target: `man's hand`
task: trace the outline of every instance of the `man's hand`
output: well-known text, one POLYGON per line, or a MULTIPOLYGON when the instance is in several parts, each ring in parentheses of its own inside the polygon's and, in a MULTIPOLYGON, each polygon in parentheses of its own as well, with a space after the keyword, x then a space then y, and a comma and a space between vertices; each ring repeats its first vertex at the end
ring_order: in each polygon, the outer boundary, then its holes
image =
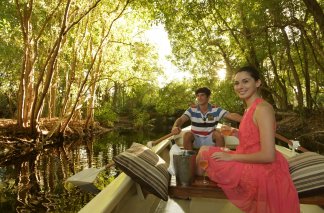
POLYGON ((189 120, 189 117, 185 115, 180 116, 182 117, 177 118, 173 125, 172 130, 171 128, 171 133, 173 133, 173 135, 176 135, 180 133, 181 131, 181 127, 185 122, 189 120))
POLYGON ((181 128, 179 127, 172 127, 171 133, 173 133, 173 135, 176 135, 180 133, 181 132, 181 128))

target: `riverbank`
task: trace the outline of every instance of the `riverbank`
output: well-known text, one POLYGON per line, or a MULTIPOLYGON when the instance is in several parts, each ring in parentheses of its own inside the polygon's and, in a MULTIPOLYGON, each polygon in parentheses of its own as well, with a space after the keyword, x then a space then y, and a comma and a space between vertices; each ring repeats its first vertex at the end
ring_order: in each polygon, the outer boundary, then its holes
POLYGON ((64 134, 63 138, 58 137, 54 136, 49 139, 45 138, 50 134, 50 130, 54 129, 58 124, 59 119, 42 119, 40 123, 40 128, 41 132, 40 136, 36 141, 32 138, 29 137, 27 131, 21 130, 17 127, 17 121, 13 119, 0 119, 0 166, 10 164, 16 160, 25 158, 32 154, 48 148, 61 145, 65 142, 81 140, 102 134, 106 133, 113 130, 113 128, 107 128, 103 127, 96 121, 89 132, 85 130, 85 120, 77 121, 71 121, 64 134))
MULTIPOLYGON (((303 119, 298 114, 291 112, 284 112, 282 113, 277 113, 277 132, 289 139, 300 141, 301 145, 306 148, 306 149, 324 154, 324 123, 322 119, 324 112, 317 112, 310 115, 303 119)), ((41 119, 40 126, 42 133, 41 145, 34 141, 33 139, 26 137, 26 135, 18 129, 16 120, 12 119, 0 119, 0 159, 1 157, 0 165, 21 156, 26 155, 40 148, 46 148, 46 146, 53 146, 58 142, 54 140, 49 142, 47 141, 42 141, 51 129, 58 125, 58 119, 41 119)), ((85 120, 77 121, 71 121, 64 135, 64 141, 71 141, 102 134, 111 131, 115 129, 119 130, 123 128, 128 129, 134 129, 130 120, 123 118, 120 123, 116 123, 114 127, 107 128, 103 127, 97 122, 93 124, 91 131, 85 131, 85 120)))
MULTIPOLYGON (((17 121, 14 119, 0 119, 0 135, 3 136, 9 136, 27 138, 23 136, 24 132, 18 129, 17 126, 17 121)), ((86 132, 84 126, 85 128, 85 120, 80 120, 78 121, 71 121, 68 126, 65 132, 64 136, 68 137, 69 138, 79 138, 85 136, 86 132)), ((59 119, 55 118, 51 119, 41 119, 39 126, 41 131, 44 136, 48 133, 58 125, 59 119)), ((91 133, 94 134, 101 134, 113 130, 113 128, 106 128, 101 126, 98 122, 94 122, 91 133)))
POLYGON ((317 152, 324 155, 324 124, 323 120, 324 110, 319 111, 310 113, 304 118, 295 113, 290 112, 278 113, 276 114, 277 122, 277 133, 278 133, 292 140, 298 140, 303 147, 311 151, 317 152))

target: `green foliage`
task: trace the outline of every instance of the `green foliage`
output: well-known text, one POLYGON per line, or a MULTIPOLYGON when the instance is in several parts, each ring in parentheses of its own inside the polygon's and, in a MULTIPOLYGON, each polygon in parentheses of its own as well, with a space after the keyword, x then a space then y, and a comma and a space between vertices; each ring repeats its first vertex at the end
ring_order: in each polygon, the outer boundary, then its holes
POLYGON ((96 110, 95 109, 95 114, 94 116, 96 121, 100 122, 101 125, 109 127, 113 126, 113 123, 118 119, 117 115, 112 108, 110 104, 111 103, 106 102, 105 105, 102 106, 96 110))
MULTIPOLYGON (((43 115, 51 111, 59 115, 70 112, 74 102, 84 105, 82 109, 88 109, 88 99, 94 98, 96 103, 95 118, 105 125, 111 126, 117 119, 116 113, 127 113, 134 117, 137 126, 142 126, 150 120, 153 114, 170 115, 180 110, 185 110, 194 100, 193 91, 199 86, 208 86, 213 90, 212 102, 231 111, 241 111, 241 102, 236 99, 229 82, 219 82, 217 72, 225 67, 227 71, 226 79, 231 79, 235 69, 239 66, 249 64, 255 66, 261 71, 265 89, 271 94, 277 107, 286 107, 283 100, 287 100, 289 105, 296 104, 297 88, 299 80, 304 105, 308 107, 321 107, 323 80, 324 55, 321 41, 323 36, 313 18, 301 0, 247 1, 230 0, 211 1, 149 0, 130 1, 123 13, 119 15, 127 1, 103 0, 83 17, 95 1, 80 0, 71 4, 67 26, 76 23, 64 36, 55 65, 55 72, 51 78, 51 95, 55 96, 55 109, 43 111, 43 115), (168 32, 174 56, 170 57, 180 70, 192 72, 193 79, 170 83, 163 88, 158 87, 158 76, 163 73, 157 50, 148 42, 143 33, 156 23, 163 23, 168 32), (90 75, 80 97, 76 97, 88 71, 90 75), (95 97, 88 93, 94 84, 95 97), (288 43, 284 40, 284 31, 288 37, 288 43), (287 54, 289 48, 292 64, 287 54)), ((13 116, 20 80, 25 45, 23 40, 17 6, 13 1, 4 0, 0 4, 0 88, 2 100, 9 100, 0 102, 0 108, 6 115, 13 116), (4 109, 10 102, 10 113, 4 109)), ((39 79, 44 68, 47 75, 46 61, 59 34, 66 2, 44 1, 34 2, 31 13, 29 37, 32 45, 31 58, 35 57, 33 81, 31 86, 35 86, 38 80, 43 83, 45 79, 39 79)), ((45 98, 50 98, 49 91, 45 98)), ((41 86, 39 93, 45 87, 41 86)))
POLYGON ((17 108, 10 105, 16 103, 16 96, 19 83, 19 73, 21 70, 21 61, 22 47, 21 49, 22 42, 19 38, 20 34, 19 22, 15 16, 16 12, 14 4, 10 2, 6 1, 1 1, 0 6, 0 80, 0 89, 1 93, 0 110, 2 113, 1 117, 11 118, 13 115, 13 108, 17 108))
POLYGON ((215 105, 227 110, 231 112, 235 112, 238 113, 243 114, 243 109, 244 109, 242 100, 239 99, 235 93, 233 87, 233 83, 230 81, 222 81, 213 89, 211 97, 211 103, 215 104, 215 105))
POLYGON ((115 178, 115 177, 111 175, 110 171, 106 170, 104 170, 100 172, 96 178, 93 184, 94 184, 94 185, 97 189, 102 190, 112 182, 115 178))
POLYGON ((148 112, 137 110, 139 109, 134 108, 132 111, 132 113, 134 117, 134 127, 138 129, 143 129, 141 128, 147 127, 151 124, 149 122, 150 118, 150 114, 148 112))
MULTIPOLYGON (((236 0, 226 1, 178 1, 164 0, 155 3, 153 9, 155 16, 164 22, 172 44, 176 65, 182 70, 189 70, 194 76, 194 81, 199 82, 205 77, 214 79, 217 70, 225 67, 228 72, 227 79, 232 79, 235 68, 248 64, 260 69, 263 82, 264 92, 268 99, 275 99, 274 105, 287 109, 287 105, 283 104, 285 99, 289 100, 289 104, 296 104, 300 96, 304 101, 298 103, 300 109, 300 104, 311 107, 313 101, 317 99, 319 89, 318 85, 323 85, 320 79, 316 78, 323 70, 324 54, 321 41, 323 36, 311 15, 312 11, 307 10, 301 0, 297 1, 240 1, 236 0), (288 43, 284 38, 286 32, 288 39, 288 43)), ((231 108, 231 104, 223 103, 231 108)))
POLYGON ((0 118, 12 118, 15 110, 15 106, 13 104, 15 103, 10 103, 10 97, 9 97, 1 92, 0 93, 0 118))
POLYGON ((189 107, 195 100, 194 92, 196 88, 192 88, 189 84, 188 82, 172 82, 168 84, 165 87, 160 89, 157 97, 156 106, 156 111, 163 115, 172 115, 178 110, 183 110, 183 111, 189 107))

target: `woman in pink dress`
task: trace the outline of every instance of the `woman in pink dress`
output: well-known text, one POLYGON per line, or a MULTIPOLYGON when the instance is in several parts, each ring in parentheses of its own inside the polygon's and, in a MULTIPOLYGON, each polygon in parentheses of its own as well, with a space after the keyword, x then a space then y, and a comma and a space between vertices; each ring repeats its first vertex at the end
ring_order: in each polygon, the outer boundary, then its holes
POLYGON ((259 74, 253 67, 244 67, 239 69, 235 76, 234 89, 238 96, 243 99, 247 107, 240 124, 239 131, 236 133, 239 139, 240 143, 235 151, 227 151, 219 147, 202 147, 197 156, 197 163, 201 159, 207 159, 209 164, 206 171, 210 179, 217 183, 223 190, 230 201, 244 212, 255 213, 300 213, 298 195, 290 176, 287 160, 275 149, 275 117, 273 107, 261 98, 258 93, 258 89, 261 85, 259 74))

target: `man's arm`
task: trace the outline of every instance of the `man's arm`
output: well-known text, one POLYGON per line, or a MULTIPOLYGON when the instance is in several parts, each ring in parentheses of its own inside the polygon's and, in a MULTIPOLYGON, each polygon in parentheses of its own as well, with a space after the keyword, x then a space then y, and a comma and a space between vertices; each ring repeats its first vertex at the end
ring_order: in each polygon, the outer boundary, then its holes
POLYGON ((233 121, 240 122, 242 118, 242 116, 236 113, 233 113, 229 112, 224 115, 225 118, 233 121))
POLYGON ((177 119, 176 120, 173 125, 171 132, 174 134, 179 134, 181 131, 181 127, 185 122, 189 120, 189 117, 185 115, 183 115, 177 119))

